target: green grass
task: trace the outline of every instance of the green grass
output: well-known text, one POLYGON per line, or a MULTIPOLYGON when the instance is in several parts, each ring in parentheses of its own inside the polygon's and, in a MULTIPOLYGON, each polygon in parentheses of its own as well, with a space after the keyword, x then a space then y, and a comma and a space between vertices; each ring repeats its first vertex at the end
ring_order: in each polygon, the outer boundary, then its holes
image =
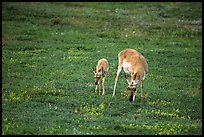
POLYGON ((174 135, 202 134, 202 94, 198 91, 202 80, 202 3, 144 3, 140 2, 136 3, 50 3, 15 3, 2 2, 2 134, 88 134, 113 134, 174 135), (145 56, 149 65, 149 72, 144 83, 145 97, 144 105, 140 103, 140 87, 137 95, 135 103, 129 103, 128 98, 127 84, 122 71, 117 84, 116 96, 112 98, 113 87, 117 69, 117 53, 126 48, 132 48, 137 50, 145 56), (109 61, 110 69, 105 84, 106 91, 105 96, 94 93, 94 81, 92 69, 100 58, 105 58, 109 61))

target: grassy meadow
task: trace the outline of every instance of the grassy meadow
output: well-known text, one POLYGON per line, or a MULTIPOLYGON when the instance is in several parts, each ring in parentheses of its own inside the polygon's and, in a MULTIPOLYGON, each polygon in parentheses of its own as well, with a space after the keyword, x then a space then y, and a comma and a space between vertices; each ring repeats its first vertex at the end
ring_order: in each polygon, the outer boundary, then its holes
POLYGON ((15 134, 33 134, 37 135, 64 134, 73 135, 77 134, 90 135, 128 135, 132 134, 139 135, 198 135, 202 134, 202 93, 199 88, 202 82, 202 3, 171 3, 167 2, 161 3, 134 2, 122 3, 96 3, 54 2, 50 3, 38 2, 40 3, 30 2, 20 3, 14 2, 2 2, 2 135, 15 134), (116 96, 112 97, 115 75, 116 77, 118 59, 117 58, 118 53, 125 48, 134 48, 146 57, 149 67, 149 71, 144 83, 144 89, 145 99, 144 103, 140 103, 140 88, 139 88, 135 103, 130 103, 128 99, 127 82, 126 83, 124 72, 122 72, 117 83, 116 96), (96 67, 97 63, 100 58, 106 58, 109 63, 109 71, 105 83, 105 96, 94 92, 95 87, 92 69, 96 67))

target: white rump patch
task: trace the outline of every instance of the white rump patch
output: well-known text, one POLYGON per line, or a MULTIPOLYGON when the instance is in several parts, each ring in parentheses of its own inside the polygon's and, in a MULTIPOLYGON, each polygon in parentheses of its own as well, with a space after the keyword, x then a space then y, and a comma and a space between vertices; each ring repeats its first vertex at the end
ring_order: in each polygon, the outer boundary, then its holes
POLYGON ((122 66, 124 71, 126 72, 124 73, 129 73, 127 74, 132 73, 130 71, 131 67, 130 63, 129 63, 124 60, 123 61, 122 66))

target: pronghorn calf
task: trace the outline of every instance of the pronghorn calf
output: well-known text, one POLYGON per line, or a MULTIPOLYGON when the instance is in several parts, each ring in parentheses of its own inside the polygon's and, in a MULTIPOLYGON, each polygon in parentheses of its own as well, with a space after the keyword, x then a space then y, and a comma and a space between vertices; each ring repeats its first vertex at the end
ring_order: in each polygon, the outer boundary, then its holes
POLYGON ((113 94, 114 97, 116 93, 116 86, 119 75, 122 69, 123 67, 123 69, 126 74, 126 79, 128 83, 129 96, 129 100, 130 102, 134 102, 137 91, 137 87, 140 81, 141 83, 141 98, 143 98, 144 97, 143 92, 143 82, 147 73, 148 73, 148 65, 146 60, 144 56, 135 50, 133 49, 127 48, 129 49, 122 50, 118 55, 118 66, 117 75, 115 79, 114 89, 113 94), (131 76, 131 78, 129 79, 127 74, 130 74, 131 76))
POLYGON ((102 95, 105 95, 104 83, 105 81, 106 75, 108 71, 109 67, 108 62, 106 59, 100 59, 98 62, 97 66, 96 67, 96 71, 93 70, 94 75, 95 79, 95 84, 96 86, 95 91, 96 93, 98 89, 99 92, 100 88, 99 90, 100 86, 100 80, 102 76, 102 95))

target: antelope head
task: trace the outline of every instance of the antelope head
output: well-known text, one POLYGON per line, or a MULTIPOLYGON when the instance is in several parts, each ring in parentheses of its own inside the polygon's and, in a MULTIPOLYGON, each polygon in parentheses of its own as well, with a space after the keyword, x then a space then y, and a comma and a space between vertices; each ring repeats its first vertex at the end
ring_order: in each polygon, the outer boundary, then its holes
POLYGON ((127 88, 129 91, 129 100, 130 102, 134 102, 135 98, 135 95, 134 95, 137 90, 138 80, 134 80, 136 79, 136 75, 134 75, 134 78, 130 80, 128 79, 126 79, 128 83, 128 88, 127 88))

